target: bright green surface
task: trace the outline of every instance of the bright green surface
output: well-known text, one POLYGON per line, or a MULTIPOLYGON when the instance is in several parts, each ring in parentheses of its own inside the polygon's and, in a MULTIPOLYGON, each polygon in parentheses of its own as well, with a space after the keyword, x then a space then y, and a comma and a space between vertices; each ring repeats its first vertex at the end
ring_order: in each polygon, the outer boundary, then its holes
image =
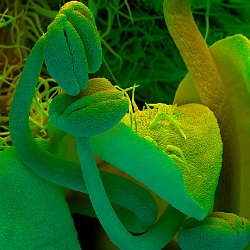
MULTIPOLYGON (((68 94, 76 95, 87 88, 87 71, 95 72, 101 64, 100 43, 99 36, 94 24, 94 17, 100 21, 97 10, 104 8, 107 12, 108 29, 103 31, 100 38, 105 47, 112 55, 108 64, 106 60, 109 56, 104 55, 104 63, 107 69, 112 64, 111 76, 115 82, 114 71, 124 86, 131 85, 132 80, 143 82, 146 90, 136 97, 143 101, 151 89, 153 94, 148 99, 160 98, 164 102, 170 102, 171 97, 159 90, 158 85, 168 79, 171 83, 185 74, 179 57, 172 65, 173 54, 157 48, 165 48, 166 40, 155 36, 152 32, 167 32, 155 21, 163 18, 152 15, 144 20, 153 20, 155 27, 150 22, 148 34, 146 25, 138 26, 141 17, 134 17, 128 2, 107 4, 98 2, 94 5, 92 1, 88 1, 94 15, 85 7, 76 2, 63 7, 53 24, 49 26, 48 33, 40 39, 27 61, 16 95, 13 105, 11 126, 13 140, 19 154, 28 166, 41 176, 56 183, 82 191, 84 188, 82 175, 79 164, 65 161, 65 158, 71 159, 71 155, 64 155, 60 159, 37 144, 29 130, 29 111, 44 58, 48 71, 68 94), (119 20, 121 16, 130 21, 134 29, 119 20), (114 19, 118 20, 119 30, 113 26, 114 19), (113 52, 112 47, 117 49, 118 53, 113 52), (147 70, 142 60, 147 62, 147 70), (112 61, 112 56, 119 61, 112 61), (73 6, 80 9, 74 11, 73 6), (131 33, 136 35, 131 39, 131 33), (124 13, 124 6, 128 14, 124 13)), ((104 159, 133 176, 182 211, 198 219, 204 218, 212 209, 214 192, 217 185, 221 164, 221 144, 218 125, 211 111, 199 105, 192 107, 183 105, 177 109, 182 115, 171 120, 174 115, 164 111, 159 107, 152 111, 153 121, 146 112, 134 110, 132 117, 127 116, 126 122, 107 132, 109 136, 99 135, 103 140, 94 143, 94 148, 104 159)), ((223 195, 228 191, 231 200, 230 209, 239 207, 242 214, 248 216, 249 195, 245 191, 249 190, 248 175, 248 149, 249 115, 248 56, 248 40, 242 36, 237 36, 233 41, 226 39, 214 45, 215 51, 213 55, 220 71, 228 84, 227 95, 231 95, 232 112, 237 128, 232 139, 233 153, 228 156, 229 162, 240 162, 239 170, 227 171, 222 172, 224 176, 235 176, 229 181, 230 191, 219 188, 223 195), (239 144, 234 143, 235 138, 239 139, 239 144)), ((115 96, 118 100, 122 95, 96 95, 88 93, 68 108, 74 98, 69 96, 69 103, 57 96, 51 107, 51 119, 55 105, 68 112, 62 124, 56 117, 54 123, 68 132, 80 136, 91 136, 102 132, 115 125, 122 117, 128 106, 127 101, 120 111, 117 99, 114 103, 109 100, 115 96), (108 105, 97 100, 108 98, 108 105), (121 116, 114 116, 120 112, 121 116), (79 132, 80 127, 85 128, 79 132)), ((178 229, 184 217, 174 220, 179 211, 173 210, 175 214, 170 221, 163 216, 161 227, 157 224, 142 237, 134 240, 121 225, 119 219, 111 220, 112 216, 116 217, 111 208, 100 179, 90 180, 96 176, 95 164, 86 165, 83 159, 81 168, 89 167, 89 172, 84 172, 88 180, 87 189, 90 188, 94 207, 102 223, 113 241, 123 248, 134 248, 141 239, 144 243, 139 248, 157 249, 164 245, 178 229), (101 209, 105 204, 109 204, 106 209, 101 209), (163 238, 157 238, 163 233, 163 238)), ((116 210, 121 221, 130 229, 136 231, 145 230, 153 224, 155 216, 155 205, 151 196, 131 184, 131 196, 127 196, 126 189, 131 183, 112 175, 101 175, 105 186, 105 180, 110 183, 105 188, 110 200, 115 199, 119 205, 126 206, 125 210, 116 210), (143 216, 147 216, 147 210, 143 215, 140 211, 146 203, 150 204, 148 220, 143 223, 143 216), (124 184, 117 194, 115 188, 119 181, 124 184), (132 197, 137 200, 127 205, 132 197), (126 209, 129 209, 128 217, 126 219, 126 209), (128 222, 135 217, 135 223, 128 222)), ((196 233, 204 234, 204 239, 220 242, 213 233, 220 230, 215 226, 211 232, 205 218, 204 228, 190 233, 187 237, 192 239, 196 233)), ((193 1, 194 9, 206 8, 206 23, 221 1, 207 1, 206 5, 193 1)), ((43 11, 49 7, 41 0, 42 9, 35 3, 30 3, 31 8, 51 18, 55 17, 55 11, 43 11)), ((221 234, 229 247, 234 244, 235 232, 223 230, 221 234)), ((249 228, 243 228, 239 244, 239 250, 249 241, 249 228)), ((56 144, 65 134, 52 129, 51 139, 56 144)), ((9 19, 9 22, 0 21, 0 28, 10 25, 15 20, 5 13, 2 17, 9 19)), ((39 33, 44 33, 36 18, 37 29, 33 24, 35 36, 40 37, 39 33)), ((190 84, 178 104, 182 103, 193 88, 190 84)), ((157 1, 153 7, 158 14, 160 10, 161 1, 157 1)), ((247 14, 247 7, 239 14, 243 20, 247 14)), ((37 41, 32 32, 27 32, 29 39, 37 41)), ((58 147, 52 143, 50 148, 54 154, 58 147)), ((14 169, 11 179, 22 172, 14 169)), ((82 209, 76 201, 72 209, 82 209)), ((229 1, 228 6, 238 6, 234 1, 229 1)), ((172 51, 173 46, 168 43, 167 51, 172 51)), ((14 152, 6 157, 16 159, 14 152)), ((52 196, 53 191, 47 198, 53 197, 59 199, 59 195, 52 196)), ((3 72, 8 76, 6 63, 3 72)), ((221 11, 224 20, 229 18, 221 11)), ((144 6, 153 5, 149 0, 144 6)), ((0 154, 5 158, 7 150, 0 154)), ((66 146, 61 152, 67 154, 66 146)), ((20 46, 17 51, 21 59, 20 46)), ((12 185, 11 181, 2 187, 12 185)), ((6 175, 13 170, 9 167, 6 175)), ((8 84, 9 77, 3 81, 8 84)), ((222 202, 225 207, 230 203, 222 202)), ((103 68, 97 74, 103 74, 103 68)), ((177 95, 182 91, 183 83, 177 95)), ((23 173, 25 176, 25 168, 21 168, 23 173)), ((93 213, 92 207, 87 212, 93 213)), ((93 157, 90 152, 87 157, 93 157)), ((57 202, 65 203, 63 199, 57 202)), ((209 29, 207 25, 206 37, 209 29)), ((196 95, 193 100, 198 100, 196 95)), ((20 220, 25 221, 25 216, 20 220)))
MULTIPOLYGON (((225 187, 222 183, 221 192, 218 198, 218 205, 217 209, 222 209, 226 211, 239 213, 246 218, 250 218, 250 212, 249 208, 250 200, 250 196, 247 190, 250 190, 249 178, 250 168, 248 163, 249 161, 249 155, 248 151, 250 140, 250 109, 250 80, 249 63, 250 43, 248 39, 241 35, 234 35, 236 36, 229 37, 214 44, 210 49, 212 55, 223 79, 226 89, 224 95, 228 97, 228 101, 231 106, 231 112, 229 115, 237 128, 228 135, 232 139, 228 141, 228 147, 232 147, 232 154, 223 156, 225 161, 229 164, 225 168, 223 174, 224 178, 223 181, 227 183, 225 187), (227 197, 230 197, 230 201, 227 197)), ((199 95, 196 90, 189 75, 187 75, 180 85, 176 93, 175 99, 174 103, 183 104, 193 102, 200 103, 199 95)))
POLYGON ((0 236, 1 248, 11 250, 18 249, 22 250, 33 249, 70 249, 75 250, 80 248, 72 219, 70 215, 68 206, 64 198, 64 190, 60 187, 41 178, 24 165, 17 155, 13 147, 11 147, 0 153, 1 164, 0 173, 0 190, 1 194, 0 211, 0 236))
POLYGON ((174 206, 189 215, 198 219, 203 219, 212 208, 213 202, 213 198, 221 166, 222 146, 218 126, 216 120, 211 112, 205 107, 201 105, 193 105, 191 104, 177 108, 178 113, 183 115, 178 121, 187 137, 186 141, 174 126, 169 125, 167 120, 162 119, 154 129, 149 129, 149 121, 155 117, 156 112, 151 110, 151 119, 148 119, 147 110, 134 115, 137 121, 137 133, 122 122, 112 129, 91 139, 94 150, 98 156, 125 172, 146 185, 162 198, 169 202, 174 206), (189 174, 185 166, 180 167, 177 162, 173 161, 163 150, 168 144, 180 147, 185 155, 187 162, 197 168, 200 172, 195 171, 192 167, 189 174), (143 137, 150 136, 156 143, 156 144, 143 137))

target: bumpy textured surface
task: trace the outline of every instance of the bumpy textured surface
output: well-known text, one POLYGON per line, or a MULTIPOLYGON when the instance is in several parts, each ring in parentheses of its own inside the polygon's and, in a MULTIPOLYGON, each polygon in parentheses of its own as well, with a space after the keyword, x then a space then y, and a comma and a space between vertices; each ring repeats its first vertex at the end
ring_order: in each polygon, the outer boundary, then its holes
POLYGON ((129 107, 129 101, 122 92, 113 87, 109 81, 105 79, 98 78, 89 82, 87 93, 82 93, 76 98, 75 98, 64 93, 54 98, 50 106, 49 114, 52 122, 57 127, 73 135, 81 137, 88 137, 102 133, 116 125, 126 113, 129 107), (100 87, 98 87, 98 82, 100 79, 100 87), (108 87, 104 87, 105 83, 108 87))
POLYGON ((48 26, 48 30, 45 36, 45 62, 48 70, 51 75, 65 91, 67 93, 71 95, 76 95, 87 88, 88 84, 88 72, 93 73, 99 69, 102 62, 102 52, 99 34, 95 24, 94 18, 90 10, 83 4, 76 1, 71 1, 63 6, 52 23, 48 26))
POLYGON ((168 30, 180 52, 190 74, 195 84, 196 89, 198 89, 202 103, 210 108, 214 113, 214 109, 220 109, 220 103, 224 101, 221 95, 223 88, 217 89, 217 85, 222 86, 222 81, 217 68, 213 61, 213 59, 207 47, 206 43, 197 26, 192 15, 191 6, 191 0, 164 0, 163 7, 164 15, 168 30))
MULTIPOLYGON (((250 209, 249 211, 250 198, 248 190, 250 190, 249 173, 250 170, 249 165, 250 160, 248 150, 250 146, 250 65, 249 55, 250 53, 250 44, 249 39, 241 35, 237 35, 223 39, 210 47, 210 51, 222 77, 226 88, 224 95, 228 96, 228 100, 231 105, 231 111, 229 114, 236 127, 228 136, 229 140, 222 142, 228 144, 227 146, 230 150, 231 154, 224 154, 223 159, 228 163, 222 171, 222 178, 228 184, 225 186, 220 186, 220 194, 217 203, 217 209, 222 210, 239 212, 243 216, 250 219, 250 209)), ((194 102, 201 102, 199 94, 195 88, 189 74, 182 82, 177 90, 174 103, 182 104, 194 102)), ((225 128, 229 124, 224 124, 225 128)), ((218 89, 221 86, 216 85, 218 89)))
POLYGON ((230 213, 214 212, 202 221, 200 222, 192 218, 185 221, 178 235, 178 241, 180 245, 182 250, 198 250, 202 249, 207 250, 241 250, 246 248, 250 241, 250 222, 246 219, 230 213))
POLYGON ((58 15, 53 22, 48 28, 48 30, 45 36, 45 47, 44 51, 45 59, 46 66, 50 74, 66 92, 72 95, 76 95, 82 90, 87 89, 88 75, 88 67, 87 60, 84 47, 80 38, 78 34, 72 25, 67 21, 67 17, 64 15, 58 15))
POLYGON ((99 33, 96 26, 94 17, 92 13, 87 6, 77 1, 71 1, 67 3, 60 9, 59 14, 65 14, 68 20, 73 24, 75 29, 79 35, 84 46, 87 59, 88 63, 88 69, 89 73, 93 73, 97 71, 102 63, 102 51, 100 37, 99 33))
POLYGON ((155 128, 151 129, 149 127, 150 123, 156 114, 156 109, 151 111, 151 117, 149 120, 149 110, 140 111, 132 115, 136 118, 137 127, 133 126, 133 131, 129 124, 129 117, 126 118, 114 128, 102 134, 91 139, 95 153, 106 161, 130 175, 147 186, 164 199, 178 209, 187 214, 198 219, 202 219, 211 211, 213 204, 213 198, 221 168, 222 160, 222 144, 218 124, 213 114, 207 107, 197 104, 189 104, 177 108, 177 112, 181 114, 180 118, 176 119, 180 125, 187 138, 186 141, 179 131, 164 118, 159 121, 155 128), (179 166, 178 163, 171 159, 164 150, 167 145, 171 145, 180 147, 185 156, 187 163, 194 166, 198 171, 190 167, 190 174, 185 166, 179 166), (148 140, 148 135, 153 140, 148 140))
POLYGON ((79 250, 81 249, 77 239, 77 234, 66 202, 64 198, 64 192, 62 188, 43 179, 34 173, 22 163, 15 151, 11 146, 0 153, 1 164, 0 173, 0 190, 1 194, 0 211, 0 235, 1 249, 15 250, 16 249, 24 250, 31 249, 65 249, 79 250))

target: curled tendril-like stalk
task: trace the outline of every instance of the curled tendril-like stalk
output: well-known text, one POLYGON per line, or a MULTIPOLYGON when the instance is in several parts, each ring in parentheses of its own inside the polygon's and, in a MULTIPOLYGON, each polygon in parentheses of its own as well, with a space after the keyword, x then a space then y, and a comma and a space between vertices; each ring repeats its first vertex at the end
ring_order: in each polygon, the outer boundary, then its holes
POLYGON ((13 16, 5 14, 8 12, 8 7, 4 12, 3 14, 0 14, 0 28, 2 28, 8 25, 13 22, 14 22, 15 18, 13 16), (8 18, 7 19, 7 20, 4 19, 8 18))

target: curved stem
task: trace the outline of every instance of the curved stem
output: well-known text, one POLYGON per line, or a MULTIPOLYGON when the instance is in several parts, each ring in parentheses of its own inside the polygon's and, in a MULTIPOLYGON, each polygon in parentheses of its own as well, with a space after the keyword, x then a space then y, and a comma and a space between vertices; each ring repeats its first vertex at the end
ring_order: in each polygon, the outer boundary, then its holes
POLYGON ((84 186, 79 165, 59 159, 55 155, 51 154, 41 147, 32 136, 29 125, 29 120, 30 108, 35 89, 35 85, 37 84, 44 58, 44 36, 42 36, 31 51, 29 56, 25 64, 20 81, 16 89, 15 95, 10 112, 10 131, 13 144, 22 160, 36 173, 46 179, 58 184, 80 191, 84 190, 84 186))
POLYGON ((165 19, 169 32, 172 37, 182 56, 195 86, 199 93, 202 103, 207 106, 212 110, 217 110, 217 113, 222 112, 221 107, 222 102, 225 102, 224 92, 224 86, 220 75, 203 37, 202 36, 196 24, 192 15, 190 0, 164 0, 163 6, 165 19))
POLYGON ((240 164, 239 160, 230 156, 240 154, 239 143, 236 133, 237 129, 233 116, 229 95, 227 95, 225 90, 226 86, 222 79, 212 56, 202 36, 195 23, 191 10, 191 0, 164 0, 163 6, 165 19, 169 32, 172 37, 182 56, 187 67, 194 85, 198 91, 202 103, 214 112, 220 127, 223 144, 223 165, 220 177, 220 181, 217 190, 216 204, 220 204, 218 209, 229 212, 238 213, 239 209, 239 205, 236 199, 238 199, 239 195, 238 183, 240 182, 240 173, 239 168, 240 164))
POLYGON ((140 250, 147 250, 160 249, 170 242, 179 229, 186 216, 186 215, 171 206, 170 205, 155 225, 144 234, 140 236, 134 236, 129 233, 122 224, 113 209, 105 190, 97 167, 94 158, 90 143, 88 138, 77 138, 78 148, 78 153, 79 155, 86 186, 92 203, 98 218, 99 218, 100 222, 110 238, 112 242, 122 249, 140 250))
MULTIPOLYGON (((16 90, 10 114, 10 129, 12 141, 19 156, 25 164, 37 174, 42 177, 52 182, 69 188, 78 191, 87 192, 80 165, 78 164, 61 159, 55 154, 52 141, 49 146, 50 152, 34 139, 29 126, 29 119, 30 107, 35 90, 35 86, 38 81, 44 58, 43 52, 44 46, 43 41, 43 37, 41 37, 36 44, 30 53, 23 70, 21 78, 16 90)), ((115 186, 119 179, 117 176, 102 172, 101 174, 104 182, 109 188, 109 193, 115 203, 117 203, 131 211, 139 221, 141 221, 141 217, 144 212, 142 209, 144 202, 147 202, 152 199, 142 188, 130 181, 124 181, 125 188, 119 190, 120 195, 124 192, 128 193, 125 189, 127 188, 136 192, 130 192, 131 199, 137 197, 137 201, 136 206, 132 207, 124 202, 122 199, 118 199, 111 187, 115 186), (138 199, 138 192, 140 195, 140 199, 138 199)), ((148 216, 154 216, 154 211, 149 209, 145 213, 149 212, 148 216)), ((55 137, 63 136, 63 134, 56 135, 56 133, 60 133, 63 131, 55 132, 55 133, 55 137)))

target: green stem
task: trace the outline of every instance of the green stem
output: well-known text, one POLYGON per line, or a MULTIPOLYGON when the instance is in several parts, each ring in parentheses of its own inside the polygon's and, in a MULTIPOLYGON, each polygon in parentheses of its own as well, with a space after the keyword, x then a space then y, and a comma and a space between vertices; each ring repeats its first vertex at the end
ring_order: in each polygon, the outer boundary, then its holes
POLYGON ((223 165, 220 177, 220 182, 217 189, 217 196, 215 204, 220 204, 218 209, 229 212, 238 213, 239 211, 239 205, 237 201, 239 194, 238 184, 240 181, 240 173, 239 169, 240 163, 238 159, 231 156, 240 154, 238 136, 234 136, 237 129, 232 113, 231 101, 227 93, 226 88, 228 88, 222 80, 221 76, 206 43, 199 30, 192 15, 190 0, 164 0, 163 6, 165 19, 169 32, 173 39, 181 54, 190 74, 193 83, 200 97, 201 103, 209 108, 215 115, 219 123, 223 144, 223 165))
POLYGON ((10 131, 13 144, 22 160, 35 172, 46 179, 63 186, 65 186, 75 190, 82 191, 84 186, 79 165, 59 159, 54 155, 49 153, 39 145, 33 137, 29 125, 29 118, 30 108, 35 91, 35 85, 37 84, 44 58, 44 35, 38 41, 30 53, 23 70, 21 78, 16 90, 10 114, 10 131))
MULTIPOLYGON (((32 50, 25 64, 21 78, 16 90, 10 114, 10 129, 12 141, 19 156, 25 164, 37 174, 42 177, 52 182, 69 188, 77 191, 86 192, 86 188, 82 174, 80 165, 75 163, 58 158, 54 151, 56 147, 53 148, 53 139, 57 140, 56 143, 58 143, 57 138, 63 137, 63 132, 55 130, 54 135, 52 135, 52 141, 49 146, 52 153, 49 152, 34 139, 29 126, 29 119, 30 107, 35 90, 35 86, 38 81, 44 58, 43 53, 43 37, 41 37, 32 50)), ((135 199, 136 204, 133 208, 123 200, 116 197, 116 190, 112 189, 119 181, 119 177, 103 172, 101 173, 103 180, 109 188, 112 201, 117 203, 134 213, 136 218, 140 221, 144 212, 142 208, 144 203, 153 200, 142 188, 130 181, 124 181, 123 187, 119 189, 118 193, 122 196, 126 193, 128 193, 126 189, 135 191, 130 193, 131 199, 135 199)), ((145 217, 149 211, 148 217, 154 216, 154 211, 149 209, 145 212, 145 217)))
POLYGON ((80 159, 83 174, 88 192, 97 216, 112 242, 122 249, 141 250, 139 249, 146 250, 160 249, 170 242, 179 229, 186 216, 186 215, 181 212, 170 205, 155 225, 144 234, 139 236, 133 236, 127 231, 115 213, 107 195, 104 187, 97 167, 94 158, 90 143, 88 138, 77 138, 78 148, 78 152, 80 159))
POLYGON ((164 0, 163 6, 165 19, 169 32, 180 52, 186 65, 203 104, 209 107, 212 111, 216 110, 217 116, 226 111, 220 108, 226 101, 224 95, 225 92, 221 77, 218 71, 217 67, 204 39, 201 34, 193 18, 191 8, 191 0, 164 0))

